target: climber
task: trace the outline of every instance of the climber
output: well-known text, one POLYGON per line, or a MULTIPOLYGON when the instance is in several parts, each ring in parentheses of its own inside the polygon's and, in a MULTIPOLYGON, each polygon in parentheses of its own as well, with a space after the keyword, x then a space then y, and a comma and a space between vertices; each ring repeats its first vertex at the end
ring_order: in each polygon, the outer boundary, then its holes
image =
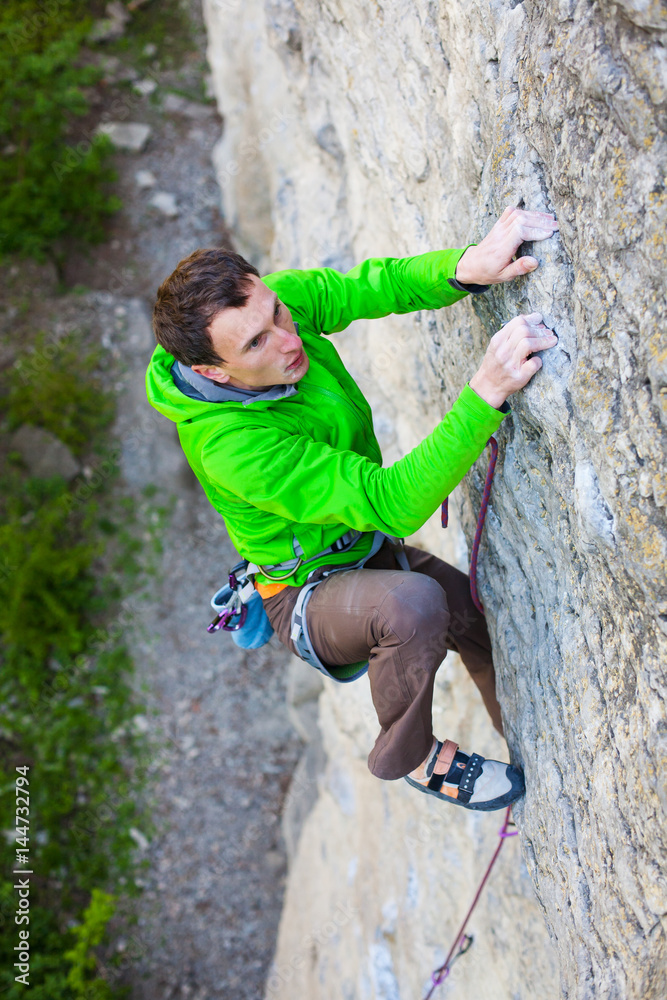
POLYGON ((295 607, 305 584, 320 581, 310 594, 306 624, 315 656, 329 667, 366 661, 380 732, 368 760, 370 772, 383 779, 405 778, 414 786, 445 801, 482 811, 504 807, 524 792, 522 772, 513 766, 459 751, 457 743, 435 739, 431 717, 434 676, 448 649, 457 651, 477 686, 495 728, 503 734, 490 642, 484 619, 471 601, 468 576, 433 555, 401 541, 420 528, 467 472, 510 410, 505 399, 526 384, 543 364, 537 353, 555 346, 558 338, 543 325, 541 315, 516 316, 492 337, 480 366, 443 419, 421 443, 389 468, 384 468, 369 406, 328 337, 357 319, 441 308, 536 269, 535 257, 515 256, 522 242, 547 239, 559 228, 552 215, 508 207, 481 243, 402 259, 372 258, 343 274, 329 268, 280 271, 263 277, 239 255, 220 249, 197 250, 184 259, 160 287, 153 315, 157 345, 146 376, 150 404, 176 423, 182 447, 209 500, 225 519, 231 540, 243 557, 260 567, 253 580, 269 620, 282 643, 298 655, 295 607))

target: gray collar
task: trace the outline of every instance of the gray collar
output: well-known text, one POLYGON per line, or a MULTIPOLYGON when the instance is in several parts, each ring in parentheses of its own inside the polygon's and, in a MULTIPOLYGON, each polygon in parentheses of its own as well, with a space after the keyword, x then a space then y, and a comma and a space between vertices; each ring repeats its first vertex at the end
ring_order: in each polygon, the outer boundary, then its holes
POLYGON ((297 390, 295 385, 291 384, 274 385, 265 390, 247 390, 218 383, 196 372, 176 360, 171 369, 171 374, 178 389, 190 398, 215 402, 231 401, 242 402, 245 407, 259 400, 276 400, 296 394, 297 390))

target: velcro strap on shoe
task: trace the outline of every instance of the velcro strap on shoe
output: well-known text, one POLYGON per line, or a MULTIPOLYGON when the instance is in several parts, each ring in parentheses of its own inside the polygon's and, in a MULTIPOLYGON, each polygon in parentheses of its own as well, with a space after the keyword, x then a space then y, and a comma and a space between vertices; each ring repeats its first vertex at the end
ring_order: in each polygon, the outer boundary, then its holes
POLYGON ((446 764, 443 773, 434 773, 428 783, 427 788, 439 792, 444 781, 450 769, 459 745, 451 740, 445 740, 437 759, 437 763, 446 764))
POLYGON ((481 772, 485 758, 477 754, 473 753, 470 757, 460 779, 458 800, 464 803, 468 803, 474 791, 475 780, 481 772))

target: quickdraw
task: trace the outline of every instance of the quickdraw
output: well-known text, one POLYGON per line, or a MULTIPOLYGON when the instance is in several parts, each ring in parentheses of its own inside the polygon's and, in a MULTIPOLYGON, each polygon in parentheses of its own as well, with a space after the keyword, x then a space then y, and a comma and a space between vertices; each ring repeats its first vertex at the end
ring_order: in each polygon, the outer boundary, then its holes
POLYGON ((241 629, 245 623, 248 611, 246 602, 254 589, 252 582, 248 580, 246 573, 248 565, 247 561, 242 561, 234 566, 230 571, 228 579, 228 586, 217 592, 212 603, 215 608, 219 610, 212 622, 207 627, 207 632, 212 633, 222 630, 232 632, 241 629))

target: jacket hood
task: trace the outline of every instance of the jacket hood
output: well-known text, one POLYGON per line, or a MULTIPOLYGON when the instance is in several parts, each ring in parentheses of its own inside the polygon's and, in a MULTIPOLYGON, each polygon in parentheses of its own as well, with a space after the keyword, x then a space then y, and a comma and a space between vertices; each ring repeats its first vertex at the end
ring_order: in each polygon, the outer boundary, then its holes
POLYGON ((146 375, 146 389, 149 402, 163 415, 177 423, 199 416, 206 412, 212 405, 209 401, 190 398, 178 389, 174 382, 171 371, 175 358, 158 344, 153 353, 146 375))
POLYGON ((234 403, 246 406, 263 401, 273 401, 293 395, 297 392, 296 386, 289 384, 271 386, 263 391, 242 390, 219 384, 202 376, 177 361, 159 345, 154 350, 146 375, 146 388, 149 401, 160 413, 177 423, 199 416, 222 403, 234 403))

